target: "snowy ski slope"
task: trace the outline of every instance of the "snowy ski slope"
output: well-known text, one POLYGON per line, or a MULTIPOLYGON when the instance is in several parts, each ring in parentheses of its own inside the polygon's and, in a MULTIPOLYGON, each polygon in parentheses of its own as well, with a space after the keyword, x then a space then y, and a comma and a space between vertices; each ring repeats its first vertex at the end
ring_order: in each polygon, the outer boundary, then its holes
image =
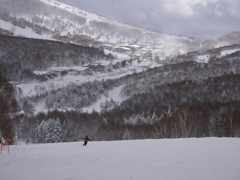
POLYGON ((0 155, 0 168, 1 180, 128 180, 207 180, 240 180, 240 138, 191 138, 189 139, 174 139, 142 140, 114 141, 106 141, 98 142, 90 141, 86 147, 82 146, 83 142, 48 144, 35 144, 10 146, 10 154, 7 153, 6 147, 0 155))

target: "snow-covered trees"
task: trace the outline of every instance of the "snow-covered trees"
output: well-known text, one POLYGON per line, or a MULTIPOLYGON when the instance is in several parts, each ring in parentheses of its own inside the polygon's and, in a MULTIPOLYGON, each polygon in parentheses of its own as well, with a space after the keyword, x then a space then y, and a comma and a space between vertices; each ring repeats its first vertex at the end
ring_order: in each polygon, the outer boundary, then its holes
POLYGON ((18 37, 0 35, 1 42, 0 47, 1 59, 1 63, 3 63, 0 68, 2 72, 4 72, 9 79, 17 81, 24 80, 24 81, 37 80, 42 81, 47 79, 41 75, 37 76, 32 73, 32 71, 37 70, 45 70, 50 67, 55 66, 82 66, 83 62, 87 63, 91 63, 100 59, 113 59, 113 57, 105 55, 103 50, 91 47, 87 47, 79 45, 59 42, 55 41, 51 41, 18 37))
POLYGON ((45 143, 66 142, 81 141, 84 136, 89 135, 92 139, 97 140, 101 140, 98 135, 100 127, 104 122, 99 115, 95 112, 91 113, 91 114, 72 111, 61 112, 61 111, 54 110, 47 113, 40 113, 35 116, 29 117, 25 124, 33 127, 24 132, 25 136, 23 137, 30 139, 31 142, 38 143, 45 143))
MULTIPOLYGON (((110 81, 92 81, 94 82, 89 82, 78 85, 73 84, 73 83, 64 88, 56 90, 49 92, 46 98, 45 99, 46 104, 49 109, 54 109, 58 108, 65 109, 69 107, 76 109, 79 109, 83 107, 86 107, 97 101, 100 97, 113 87, 113 86, 110 81)), ((110 100, 108 104, 109 104, 109 108, 113 108, 117 105, 116 104, 113 100, 110 100)))
POLYGON ((126 128, 125 130, 122 138, 124 139, 122 140, 130 140, 131 138, 131 136, 129 130, 126 128))
POLYGON ((43 119, 36 129, 35 140, 38 143, 50 143, 61 142, 62 140, 62 126, 58 118, 56 120, 54 119, 50 119, 46 121, 44 120, 43 119))
POLYGON ((136 74, 121 78, 114 81, 97 81, 90 83, 84 83, 78 86, 73 84, 64 89, 55 90, 46 95, 46 101, 50 108, 62 108, 70 105, 75 108, 82 107, 96 100, 100 95, 105 94, 108 90, 117 85, 128 84, 122 93, 129 95, 128 99, 118 105, 112 100, 102 103, 102 113, 93 112, 91 113, 73 112, 67 112, 61 114, 54 112, 37 119, 41 120, 52 119, 59 117, 61 124, 65 124, 62 130, 62 141, 76 141, 80 139, 90 132, 96 140, 110 140, 123 139, 126 127, 130 133, 132 139, 151 138, 203 137, 210 136, 239 136, 240 132, 239 111, 240 84, 239 69, 235 69, 234 73, 232 73, 232 66, 239 67, 239 62, 235 59, 224 59, 204 64, 200 64, 193 62, 183 63, 152 69, 143 73, 136 74))
POLYGON ((117 105, 117 101, 116 103, 112 98, 108 101, 106 98, 106 101, 100 104, 101 110, 102 112, 106 112, 117 107, 118 103, 117 105))

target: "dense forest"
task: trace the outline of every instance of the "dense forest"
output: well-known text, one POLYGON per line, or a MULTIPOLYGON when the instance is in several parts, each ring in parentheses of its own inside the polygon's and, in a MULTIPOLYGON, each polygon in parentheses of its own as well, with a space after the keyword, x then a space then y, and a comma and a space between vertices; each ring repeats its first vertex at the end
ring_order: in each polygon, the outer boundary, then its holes
POLYGON ((110 60, 114 57, 110 55, 106 56, 103 51, 103 50, 95 48, 72 44, 59 42, 55 41, 51 41, 18 37, 0 35, 0 69, 3 74, 10 80, 15 81, 24 81, 26 82, 34 80, 42 81, 47 80, 46 77, 36 76, 32 71, 44 71, 51 67, 61 67, 80 66, 86 63, 90 63, 100 60, 110 60))

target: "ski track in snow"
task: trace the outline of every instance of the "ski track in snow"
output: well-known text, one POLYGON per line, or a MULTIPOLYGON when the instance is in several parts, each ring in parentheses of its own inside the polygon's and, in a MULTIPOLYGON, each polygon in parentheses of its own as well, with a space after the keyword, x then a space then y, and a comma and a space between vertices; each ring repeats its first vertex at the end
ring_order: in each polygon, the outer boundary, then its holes
POLYGON ((6 146, 0 156, 0 172, 2 180, 96 180, 121 180, 125 179, 140 180, 144 180, 148 179, 155 180, 190 180, 194 179, 199 180, 240 180, 240 150, 240 138, 191 138, 189 139, 174 139, 144 140, 112 141, 100 141, 98 142, 90 141, 86 147, 82 146, 83 142, 47 144, 32 144, 26 145, 10 146, 10 154, 7 154, 6 146))

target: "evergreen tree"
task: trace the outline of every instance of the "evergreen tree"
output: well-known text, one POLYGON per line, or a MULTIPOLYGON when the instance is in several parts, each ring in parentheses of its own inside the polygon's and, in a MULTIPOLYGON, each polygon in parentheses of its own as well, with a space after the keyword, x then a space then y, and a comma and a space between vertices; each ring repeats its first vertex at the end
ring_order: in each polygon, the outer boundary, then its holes
POLYGON ((126 128, 122 137, 124 139, 122 140, 127 140, 131 139, 130 130, 129 132, 128 128, 126 128))

